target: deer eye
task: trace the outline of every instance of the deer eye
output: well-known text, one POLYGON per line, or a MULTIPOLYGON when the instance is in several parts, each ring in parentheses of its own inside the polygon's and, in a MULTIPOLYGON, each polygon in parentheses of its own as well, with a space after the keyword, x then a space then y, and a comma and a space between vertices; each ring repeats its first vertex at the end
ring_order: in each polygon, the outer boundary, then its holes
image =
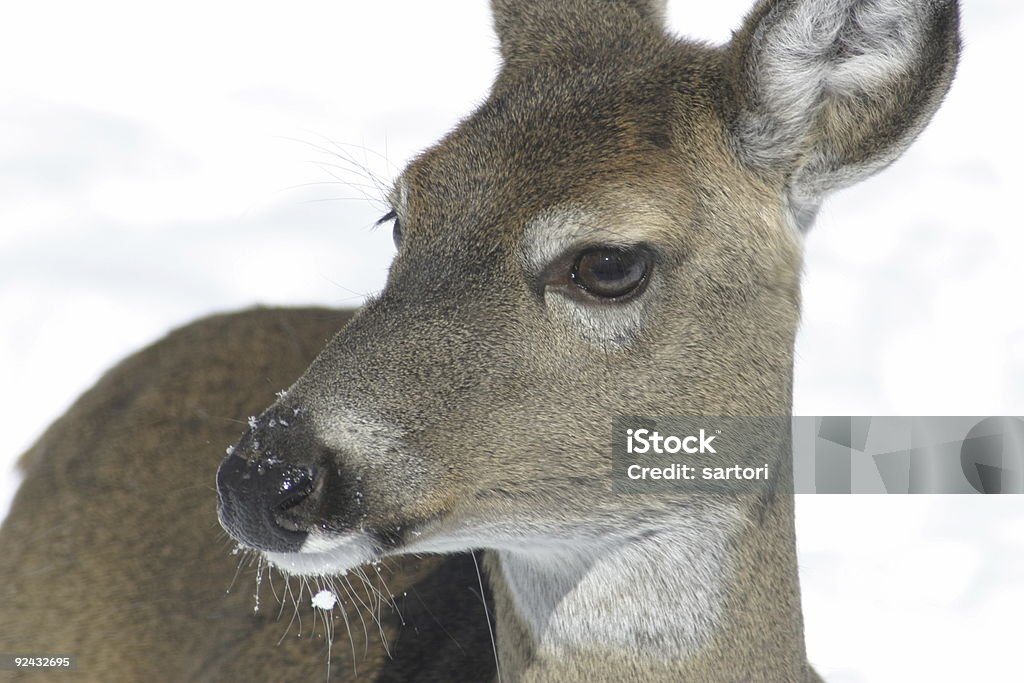
POLYGON ((571 277, 574 284, 592 296, 604 299, 620 299, 640 291, 646 282, 651 263, 651 256, 646 250, 611 247, 596 247, 583 252, 577 257, 573 267, 571 277))
POLYGON ((393 229, 392 233, 393 239, 396 249, 400 248, 402 236, 402 231, 401 224, 396 211, 392 210, 376 221, 375 225, 380 225, 389 221, 393 223, 393 229))
POLYGON ((397 250, 400 247, 402 239, 402 229, 400 220, 396 216, 394 220, 393 227, 393 241, 397 250))

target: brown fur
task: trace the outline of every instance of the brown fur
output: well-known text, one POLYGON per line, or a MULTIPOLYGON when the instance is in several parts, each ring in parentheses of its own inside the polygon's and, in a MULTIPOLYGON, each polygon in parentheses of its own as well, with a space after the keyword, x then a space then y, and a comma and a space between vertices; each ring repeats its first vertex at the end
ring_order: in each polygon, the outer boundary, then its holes
MULTIPOLYGON (((213 478, 226 444, 238 437, 247 416, 259 411, 278 388, 289 384, 351 313, 314 309, 260 309, 202 320, 177 331, 114 367, 56 423, 24 457, 25 479, 0 534, 0 653, 76 655, 76 671, 57 673, 0 671, 0 681, 41 681, 50 676, 100 683, 151 681, 326 681, 327 653, 322 620, 310 607, 308 590, 300 602, 301 634, 280 573, 264 573, 259 612, 254 614, 254 571, 248 558, 233 583, 240 557, 231 553, 233 544, 216 522, 213 478), (269 582, 273 581, 285 604, 281 615, 269 582)), ((392 656, 384 649, 369 605, 376 605, 376 594, 352 577, 352 586, 364 603, 346 597, 352 644, 342 618, 334 613, 331 680, 347 680, 357 671, 361 681, 447 680, 445 669, 432 674, 430 661, 456 661, 472 680, 484 680, 494 667, 473 559, 465 555, 443 560, 406 558, 386 562, 374 588, 396 594, 397 610, 385 603, 379 614, 392 656)), ((291 590, 298 596, 300 582, 292 579, 291 590)))

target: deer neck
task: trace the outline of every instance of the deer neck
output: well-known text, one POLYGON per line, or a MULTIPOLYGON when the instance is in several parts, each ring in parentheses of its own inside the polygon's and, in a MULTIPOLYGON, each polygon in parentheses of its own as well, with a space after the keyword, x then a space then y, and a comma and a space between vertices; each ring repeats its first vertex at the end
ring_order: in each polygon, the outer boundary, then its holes
POLYGON ((495 600, 496 634, 501 681, 603 681, 607 680, 804 681, 806 664, 796 565, 792 497, 780 495, 769 500, 739 501, 733 509, 720 507, 682 514, 675 523, 612 542, 491 551, 486 560, 495 600))

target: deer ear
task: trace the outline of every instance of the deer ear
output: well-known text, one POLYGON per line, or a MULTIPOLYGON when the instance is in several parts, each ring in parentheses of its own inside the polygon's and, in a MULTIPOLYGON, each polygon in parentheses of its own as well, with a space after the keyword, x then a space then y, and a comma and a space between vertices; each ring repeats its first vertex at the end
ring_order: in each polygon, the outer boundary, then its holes
POLYGON ((559 59, 569 61, 581 51, 631 32, 656 30, 662 32, 665 22, 665 9, 667 0, 491 0, 491 8, 505 68, 530 65, 541 59, 559 59))
POLYGON ((735 108, 730 123, 732 141, 743 162, 757 170, 775 170, 786 174, 789 205, 799 229, 808 229, 826 193, 851 184, 884 168, 902 153, 931 118, 951 84, 959 53, 959 12, 957 0, 761 0, 727 48, 727 67, 735 94, 735 108))

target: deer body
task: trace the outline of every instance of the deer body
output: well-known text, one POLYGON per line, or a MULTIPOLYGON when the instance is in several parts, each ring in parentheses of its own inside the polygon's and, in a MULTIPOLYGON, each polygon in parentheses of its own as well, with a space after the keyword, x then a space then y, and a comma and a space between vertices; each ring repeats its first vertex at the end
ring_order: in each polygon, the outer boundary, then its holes
MULTIPOLYGON (((13 607, 0 618, 3 634, 24 619, 34 626, 0 643, 6 650, 56 642, 101 652, 103 680, 132 679, 108 645, 113 633, 147 631, 179 669, 147 670, 147 677, 181 679, 180 648, 166 645, 172 627, 180 629, 214 680, 230 680, 255 661, 269 680, 301 680, 309 671, 300 644, 268 652, 265 628, 237 615, 237 598, 218 608, 235 625, 225 634, 195 604, 176 604, 148 614, 143 590, 106 630, 84 626, 124 599, 105 593, 102 605, 69 595, 61 602, 71 628, 56 628, 57 611, 30 612, 55 570, 80 589, 115 575, 133 589, 157 579, 182 591, 222 584, 232 560, 214 554, 211 478, 227 426, 211 420, 210 402, 241 418, 251 406, 251 383, 271 375, 290 387, 255 419, 216 471, 220 523, 235 540, 282 573, 326 586, 370 563, 385 563, 385 597, 431 592, 409 614, 378 602, 376 627, 397 640, 390 659, 363 637, 364 655, 332 653, 367 680, 642 681, 817 681, 804 652, 791 499, 784 487, 763 496, 616 495, 609 475, 609 427, 615 415, 787 415, 791 404, 792 350, 799 314, 801 239, 826 194, 891 163, 925 125, 950 84, 958 55, 957 4, 949 0, 763 0, 724 49, 686 43, 664 32, 661 3, 638 0, 493 1, 504 66, 481 108, 401 173, 389 198, 398 249, 387 286, 328 343, 297 380, 298 364, 271 344, 247 352, 241 369, 234 346, 253 345, 253 325, 280 315, 286 337, 304 353, 325 343, 321 312, 268 312, 216 319, 217 338, 233 361, 173 336, 142 355, 181 361, 156 376, 163 395, 199 384, 205 388, 158 441, 130 440, 139 452, 125 455, 120 433, 75 439, 82 422, 122 415, 134 431, 151 429, 152 415, 138 397, 114 398, 141 368, 122 366, 53 429, 30 456, 27 480, 1 536, 13 607), (49 523, 81 537, 118 524, 135 500, 116 496, 82 504, 76 492, 124 480, 124 458, 161 461, 176 431, 211 445, 181 453, 171 472, 126 483, 155 504, 156 515, 124 523, 124 533, 54 558, 55 549, 16 550, 49 523), (198 565, 128 562, 145 538, 148 558, 200 552, 198 565), (491 590, 476 586, 467 553, 480 553, 491 590), (97 459, 97 477, 74 469, 84 452, 97 459), (229 370, 212 386, 211 362, 229 370), (52 483, 55 502, 37 509, 52 483), (448 560, 407 559, 455 552, 448 560), (168 383, 166 372, 190 379, 168 383)), ((354 593, 339 614, 349 627, 362 617, 354 593)))
MULTIPOLYGON (((324 615, 310 607, 311 591, 294 579, 287 590, 281 577, 264 572, 262 586, 256 587, 248 560, 236 580, 240 558, 214 519, 216 496, 212 484, 223 448, 240 430, 236 418, 257 412, 271 388, 291 383, 327 339, 351 317, 351 313, 318 309, 256 310, 199 320, 123 361, 59 419, 21 460, 26 476, 0 534, 0 649, 5 653, 61 653, 78 658, 74 672, 0 671, 0 681, 40 681, 49 676, 99 683, 151 681, 229 682, 262 681, 300 682, 326 680, 328 670, 324 615)), ((453 665, 465 673, 465 680, 486 680, 495 667, 487 627, 471 557, 396 560, 367 587, 353 575, 351 594, 338 585, 350 631, 336 608, 332 613, 337 631, 331 654, 331 680, 445 680, 453 665), (378 608, 376 589, 398 596, 378 608)))

